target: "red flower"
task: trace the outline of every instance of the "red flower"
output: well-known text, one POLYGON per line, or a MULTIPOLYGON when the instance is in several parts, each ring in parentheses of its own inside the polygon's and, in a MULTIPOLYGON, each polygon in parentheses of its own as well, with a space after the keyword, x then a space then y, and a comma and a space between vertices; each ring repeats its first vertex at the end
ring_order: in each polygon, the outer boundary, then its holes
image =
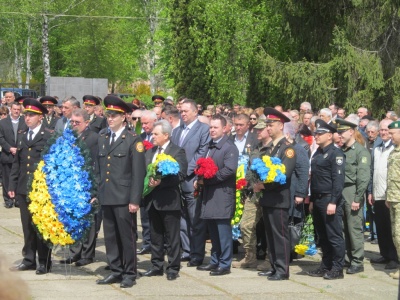
POLYGON ((143 141, 143 145, 144 145, 146 151, 152 148, 153 148, 154 145, 150 142, 148 141, 143 141))
POLYGON ((245 178, 244 178, 237 180, 236 185, 236 189, 238 190, 242 190, 243 188, 247 186, 247 182, 245 178))
POLYGON ((218 170, 218 168, 212 158, 208 157, 209 158, 199 158, 196 163, 195 173, 196 175, 204 177, 205 179, 209 179, 214 177, 218 170))

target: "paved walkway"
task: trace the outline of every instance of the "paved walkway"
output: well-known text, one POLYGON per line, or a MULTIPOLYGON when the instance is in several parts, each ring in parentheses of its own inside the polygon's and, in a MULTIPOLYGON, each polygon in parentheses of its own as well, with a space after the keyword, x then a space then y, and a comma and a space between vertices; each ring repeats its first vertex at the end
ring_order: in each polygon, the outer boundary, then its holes
MULTIPOLYGON (((35 275, 35 271, 29 271, 13 273, 20 277, 27 283, 32 299, 108 299, 154 299, 161 296, 163 300, 174 299, 211 299, 215 300, 224 299, 330 299, 398 299, 399 282, 391 278, 388 271, 380 265, 371 265, 368 259, 378 256, 378 246, 366 243, 366 253, 365 272, 354 275, 347 275, 341 280, 329 281, 304 275, 306 271, 313 269, 319 265, 320 256, 295 260, 290 267, 290 281, 269 282, 265 277, 259 277, 256 270, 233 269, 230 275, 219 277, 212 277, 207 273, 188 268, 185 262, 180 272, 180 278, 171 282, 164 277, 141 278, 137 280, 137 285, 129 289, 121 289, 118 284, 107 286, 100 286, 95 284, 96 280, 109 273, 105 269, 105 247, 102 233, 100 233, 96 253, 96 262, 84 267, 66 266, 59 264, 59 260, 67 253, 61 249, 57 249, 53 255, 53 268, 51 273, 41 276, 35 275)), ((0 265, 7 267, 20 262, 23 239, 18 208, 7 209, 2 206, 3 201, 0 196, 1 203, 0 212, 0 250, 3 260, 0 265)), ((150 255, 139 256, 138 270, 143 272, 150 267, 150 255)))

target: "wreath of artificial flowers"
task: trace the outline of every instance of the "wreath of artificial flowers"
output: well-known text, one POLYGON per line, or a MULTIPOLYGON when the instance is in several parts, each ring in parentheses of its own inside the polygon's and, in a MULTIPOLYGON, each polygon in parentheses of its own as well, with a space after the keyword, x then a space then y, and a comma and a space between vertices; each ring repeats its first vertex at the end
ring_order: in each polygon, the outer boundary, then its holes
POLYGON ((77 136, 70 128, 66 128, 62 135, 55 140, 39 163, 33 175, 33 178, 28 195, 30 202, 28 208, 32 215, 33 222, 44 241, 54 246, 59 245, 63 246, 72 245, 83 240, 86 236, 93 221, 94 209, 90 203, 94 180, 93 178, 91 162, 87 149, 85 150, 84 143, 77 141, 77 136))

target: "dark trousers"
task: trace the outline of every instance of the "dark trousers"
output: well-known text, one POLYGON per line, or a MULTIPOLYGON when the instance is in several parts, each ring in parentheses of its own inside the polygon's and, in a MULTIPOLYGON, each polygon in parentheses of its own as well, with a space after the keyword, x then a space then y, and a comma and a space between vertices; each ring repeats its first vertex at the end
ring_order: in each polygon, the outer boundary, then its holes
POLYGON ((141 207, 140 212, 141 223, 142 229, 142 248, 150 249, 151 247, 151 233, 150 229, 149 216, 147 210, 143 207, 141 207))
POLYGON ((5 204, 12 204, 14 203, 14 199, 12 199, 8 196, 9 186, 9 181, 12 164, 13 163, 3 163, 1 164, 2 176, 2 183, 3 197, 5 204))
POLYGON ((283 208, 279 208, 263 207, 263 217, 266 235, 267 239, 267 243, 269 259, 272 269, 276 271, 276 273, 280 275, 289 276, 290 245, 289 238, 288 224, 289 214, 289 209, 283 208))
POLYGON ((386 259, 396 261, 398 261, 397 252, 395 246, 393 242, 392 233, 391 221, 390 216, 390 210, 386 206, 384 200, 379 200, 374 202, 375 217, 376 229, 378 237, 378 243, 380 251, 380 255, 386 259))
POLYGON ((23 263, 28 266, 36 266, 36 251, 38 254, 39 264, 42 264, 46 266, 49 266, 51 262, 51 250, 46 244, 38 235, 36 231, 32 222, 32 218, 31 214, 28 209, 27 199, 26 195, 17 194, 16 199, 19 203, 20 213, 22 226, 24 237, 24 245, 22 250, 22 254, 24 258, 22 262, 23 263))
POLYGON ((233 243, 232 234, 231 219, 206 219, 205 222, 207 225, 211 240, 212 244, 211 253, 211 259, 210 264, 216 265, 221 268, 226 269, 230 269, 232 263, 233 251, 233 243))
POLYGON ((163 270, 164 260, 164 239, 166 242, 167 253, 168 259, 168 264, 166 270, 167 273, 178 273, 180 269, 180 223, 181 211, 163 211, 157 210, 152 204, 148 212, 150 224, 151 248, 151 261, 154 269, 159 270, 163 270))
POLYGON ((90 228, 88 235, 84 241, 78 245, 75 246, 70 248, 70 251, 71 257, 90 259, 92 259, 95 257, 96 239, 96 221, 97 215, 94 216, 94 221, 90 228))
POLYGON ((117 205, 113 206, 109 205, 103 205, 103 224, 106 253, 107 258, 111 271, 115 275, 135 280, 137 276, 137 256, 136 252, 137 218, 136 214, 129 213, 128 205, 117 205))
POLYGON ((322 250, 322 257, 321 268, 331 270, 342 271, 344 264, 345 250, 345 246, 343 234, 343 210, 341 205, 336 205, 336 213, 333 215, 327 215, 327 207, 331 198, 330 195, 327 197, 315 198, 313 204, 313 218, 314 224, 319 240, 319 244, 322 250))

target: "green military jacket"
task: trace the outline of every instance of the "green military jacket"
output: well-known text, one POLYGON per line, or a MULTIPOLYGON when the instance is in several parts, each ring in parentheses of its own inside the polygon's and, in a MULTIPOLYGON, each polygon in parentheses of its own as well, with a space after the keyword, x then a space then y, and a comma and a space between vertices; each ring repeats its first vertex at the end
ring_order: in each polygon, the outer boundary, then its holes
POLYGON ((388 163, 387 184, 387 196, 386 200, 389 202, 400 202, 400 147, 395 147, 393 151, 390 154, 388 158, 388 163))

